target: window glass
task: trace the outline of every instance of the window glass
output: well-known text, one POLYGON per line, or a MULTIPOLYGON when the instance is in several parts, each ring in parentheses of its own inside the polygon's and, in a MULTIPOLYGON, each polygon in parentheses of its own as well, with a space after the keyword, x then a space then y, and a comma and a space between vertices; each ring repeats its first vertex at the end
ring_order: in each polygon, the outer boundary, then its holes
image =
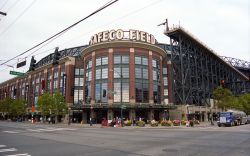
POLYGON ((146 103, 149 101, 149 89, 148 91, 149 87, 147 83, 143 83, 142 86, 143 84, 143 102, 146 103))
POLYGON ((114 64, 120 64, 121 62, 121 56, 114 56, 114 64))
POLYGON ((115 90, 114 98, 114 102, 120 102, 121 96, 120 98, 121 92, 120 93, 121 90, 120 83, 114 83, 114 92, 115 90))
POLYGON ((84 69, 80 69, 79 75, 84 75, 84 69))
POLYGON ((83 78, 79 78, 79 86, 83 86, 83 78))
POLYGON ((156 60, 152 60, 152 66, 156 68, 156 60))
POLYGON ((102 102, 107 102, 108 93, 107 90, 107 83, 102 83, 102 96, 101 94, 102 98, 102 102))
POLYGON ((136 102, 140 102, 138 103, 142 102, 142 84, 140 83, 136 83, 135 89, 136 91, 136 102))
POLYGON ((129 78, 129 68, 122 68, 122 72, 123 78, 129 78))
POLYGON ((168 78, 167 77, 163 77, 164 85, 165 86, 169 85, 168 84, 168 78))
POLYGON ((148 69, 143 69, 143 79, 148 79, 148 69))
POLYGON ((103 68, 102 71, 102 79, 104 79, 108 78, 108 69, 107 68, 103 68))
POLYGON ((167 68, 163 68, 163 74, 167 74, 167 68))
POLYGON ((96 72, 96 79, 101 79, 101 69, 97 69, 96 72))
POLYGON ((101 65, 101 58, 102 57, 96 59, 96 66, 97 66, 101 65))
POLYGON ((124 102, 129 102, 129 83, 123 83, 122 86, 122 97, 123 95, 122 100, 124 102))
POLYGON ((135 74, 136 78, 142 78, 141 68, 135 68, 135 74))
POLYGON ((79 75, 79 68, 75 68, 75 75, 79 75))
POLYGON ((75 82, 74 85, 77 86, 79 85, 79 79, 77 78, 75 78, 75 82))
POLYGON ((156 81, 157 79, 157 74, 156 70, 153 70, 153 80, 156 81))
POLYGON ((136 56, 135 59, 135 64, 141 64, 141 57, 136 56))
POLYGON ((148 58, 144 57, 142 57, 142 64, 144 65, 148 65, 148 58))
POLYGON ((124 64, 128 64, 129 62, 129 56, 122 56, 122 63, 124 64))
POLYGON ((102 60, 102 65, 104 65, 108 64, 108 57, 103 57, 102 60))
POLYGON ((120 78, 121 76, 120 68, 114 68, 114 78, 120 78))
POLYGON ((74 90, 74 104, 77 104, 78 102, 78 90, 74 90))
POLYGON ((89 73, 88 76, 88 81, 91 81, 92 79, 92 71, 87 72, 89 73))
POLYGON ((101 89, 101 85, 100 84, 96 84, 95 91, 95 99, 97 103, 100 103, 101 101, 101 97, 100 93, 101 89))

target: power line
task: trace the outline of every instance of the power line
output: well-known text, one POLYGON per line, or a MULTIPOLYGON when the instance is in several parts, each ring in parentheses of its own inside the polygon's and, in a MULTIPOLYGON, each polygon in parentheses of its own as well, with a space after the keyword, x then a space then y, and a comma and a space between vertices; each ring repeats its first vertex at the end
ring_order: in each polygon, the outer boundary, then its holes
POLYGON ((73 24, 59 32, 45 40, 29 49, 22 53, 8 60, 3 63, 0 64, 1 65, 3 65, 12 60, 32 50, 43 44, 48 41, 61 34, 64 33, 73 27, 77 25, 83 21, 87 19, 97 13, 111 5, 118 1, 119 0, 112 0, 110 1, 98 9, 82 19, 73 24))
POLYGON ((7 28, 0 33, 0 37, 2 35, 10 29, 17 21, 26 11, 28 11, 29 8, 34 4, 36 0, 33 0, 32 4, 31 2, 30 5, 26 8, 25 8, 21 14, 15 18, 15 20, 10 24, 9 24, 7 28))

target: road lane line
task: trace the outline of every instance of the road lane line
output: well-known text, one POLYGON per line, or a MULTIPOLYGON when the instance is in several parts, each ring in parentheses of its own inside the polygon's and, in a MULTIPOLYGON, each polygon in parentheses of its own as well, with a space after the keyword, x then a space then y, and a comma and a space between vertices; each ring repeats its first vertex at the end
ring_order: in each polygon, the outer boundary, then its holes
POLYGON ((17 151, 18 150, 14 148, 10 148, 8 149, 0 149, 0 153, 5 152, 17 151))
POLYGON ((19 132, 13 131, 4 131, 2 132, 14 134, 16 133, 20 133, 19 132))
POLYGON ((27 153, 22 153, 24 154, 20 154, 8 155, 5 156, 32 156, 27 153))

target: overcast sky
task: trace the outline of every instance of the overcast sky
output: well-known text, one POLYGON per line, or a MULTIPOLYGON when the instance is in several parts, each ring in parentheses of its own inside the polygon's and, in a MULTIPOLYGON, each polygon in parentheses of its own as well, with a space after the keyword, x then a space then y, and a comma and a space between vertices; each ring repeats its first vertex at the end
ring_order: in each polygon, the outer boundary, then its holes
MULTIPOLYGON (((217 53, 222 56, 232 57, 248 61, 250 62, 250 50, 249 46, 250 40, 250 4, 249 0, 119 0, 118 2, 81 23, 49 44, 41 48, 34 54, 36 59, 39 60, 50 53, 54 52, 53 48, 58 47, 63 49, 88 44, 89 40, 92 35, 101 31, 120 28, 126 30, 133 29, 142 30, 154 35, 159 42, 165 43, 169 43, 169 38, 163 34, 165 26, 156 26, 168 19, 170 26, 179 24, 217 53)), ((0 60, 5 60, 13 57, 25 51, 63 29, 86 16, 110 0, 90 0, 92 1, 81 0, 0 0, 0 11, 7 12, 7 16, 0 15, 0 60)), ((13 77, 9 73, 12 68, 5 66, 0 66, 0 83, 13 77)), ((29 66, 30 57, 27 57, 28 62, 26 67, 15 69, 16 71, 25 72, 29 66)), ((18 59, 7 64, 16 66, 18 59)), ((30 53, 19 58, 22 59, 30 55, 30 53)))

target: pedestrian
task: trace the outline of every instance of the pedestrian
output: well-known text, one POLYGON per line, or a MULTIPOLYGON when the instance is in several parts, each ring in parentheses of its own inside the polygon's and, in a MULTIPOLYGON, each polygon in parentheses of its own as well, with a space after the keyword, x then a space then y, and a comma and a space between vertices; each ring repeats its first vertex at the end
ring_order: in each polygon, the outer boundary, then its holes
POLYGON ((51 121, 51 120, 50 116, 48 119, 49 125, 51 121))
POLYGON ((135 117, 133 120, 133 126, 135 126, 136 122, 135 117))
POLYGON ((90 121, 90 126, 92 126, 92 118, 90 117, 89 123, 90 121))

